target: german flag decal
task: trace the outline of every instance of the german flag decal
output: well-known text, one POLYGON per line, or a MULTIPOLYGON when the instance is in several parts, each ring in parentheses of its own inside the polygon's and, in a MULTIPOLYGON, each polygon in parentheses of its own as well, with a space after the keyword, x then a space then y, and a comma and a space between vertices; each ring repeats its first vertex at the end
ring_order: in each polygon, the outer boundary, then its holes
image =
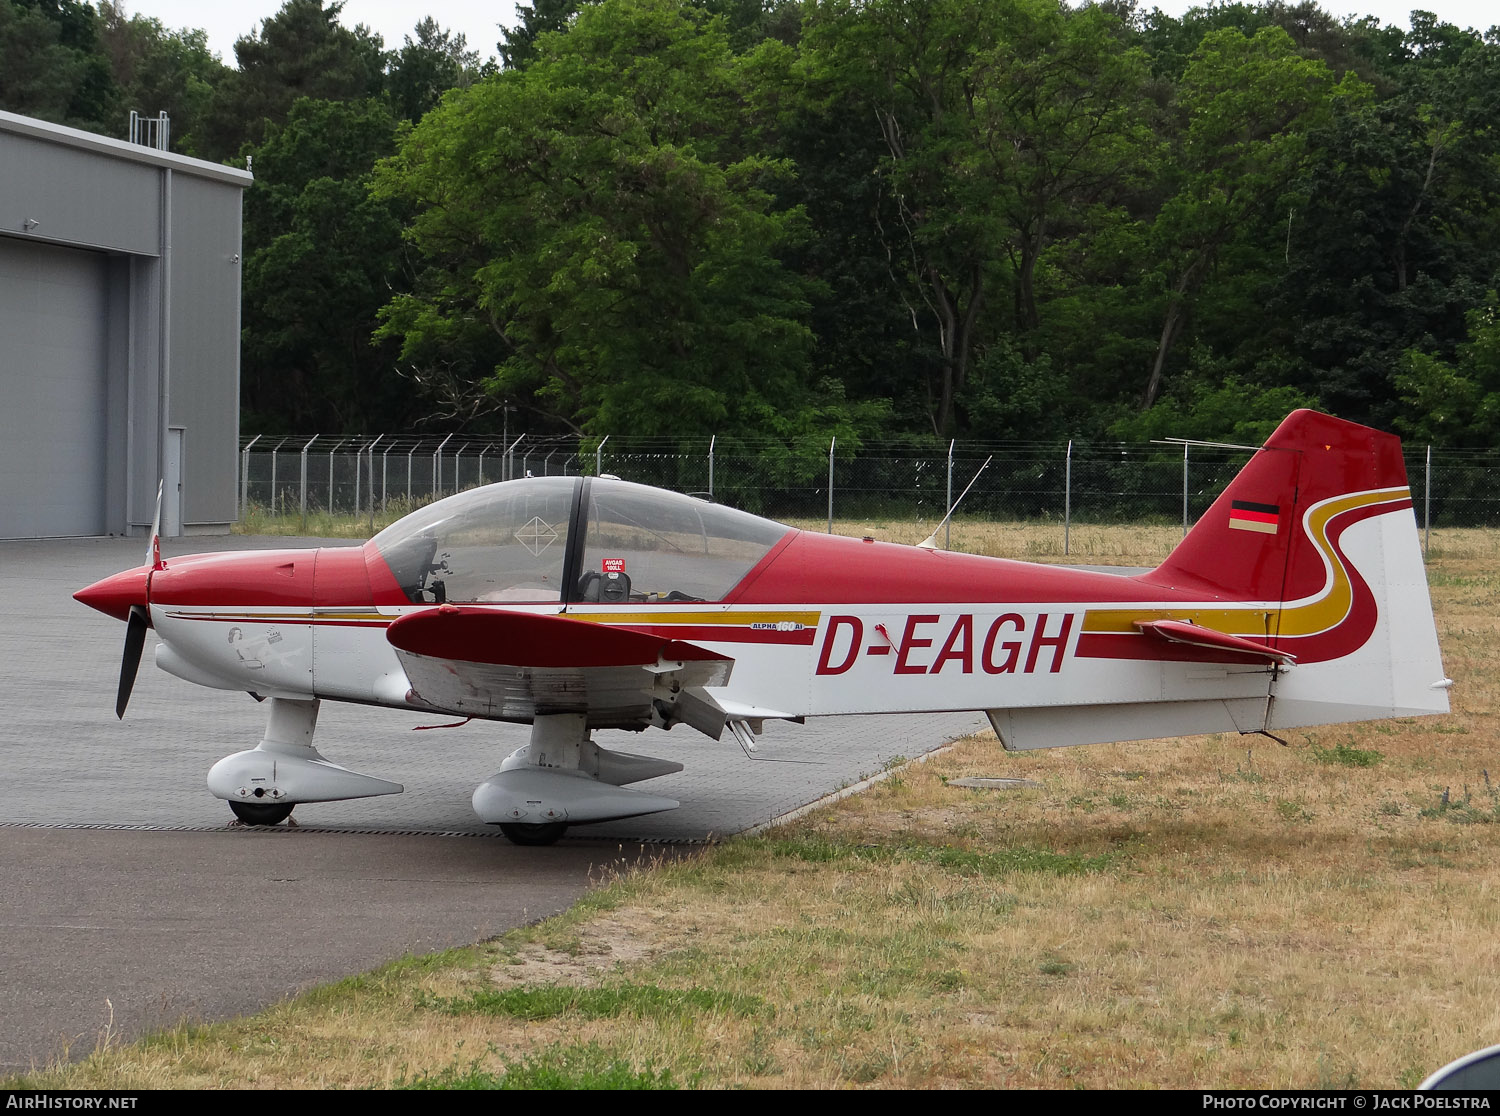
POLYGON ((1279 524, 1279 506, 1240 500, 1233 500, 1230 508, 1229 528, 1272 534, 1277 532, 1279 524))

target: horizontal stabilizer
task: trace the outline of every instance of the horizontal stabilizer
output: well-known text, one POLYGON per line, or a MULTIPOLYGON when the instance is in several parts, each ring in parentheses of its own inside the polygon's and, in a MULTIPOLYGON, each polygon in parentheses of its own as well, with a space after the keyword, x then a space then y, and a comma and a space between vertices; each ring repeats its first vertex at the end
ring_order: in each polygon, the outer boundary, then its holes
POLYGON ((1187 621, 1165 619, 1134 622, 1134 627, 1143 633, 1172 643, 1199 648, 1211 653, 1204 656, 1205 661, 1223 662, 1225 654, 1238 657, 1234 661, 1258 661, 1289 665, 1295 663, 1295 656, 1248 639, 1224 633, 1187 621))

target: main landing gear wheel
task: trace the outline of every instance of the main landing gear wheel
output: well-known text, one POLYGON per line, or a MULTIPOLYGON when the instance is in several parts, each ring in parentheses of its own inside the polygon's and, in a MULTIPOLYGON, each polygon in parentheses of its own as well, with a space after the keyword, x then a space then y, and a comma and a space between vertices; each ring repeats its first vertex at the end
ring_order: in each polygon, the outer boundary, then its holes
POLYGON ((247 826, 274 826, 286 820, 292 814, 295 804, 258 804, 230 800, 228 804, 239 821, 247 826))
POLYGON ((567 827, 567 822, 554 822, 537 824, 501 823, 499 827, 501 831, 512 843, 522 846, 544 846, 553 844, 562 836, 567 827))

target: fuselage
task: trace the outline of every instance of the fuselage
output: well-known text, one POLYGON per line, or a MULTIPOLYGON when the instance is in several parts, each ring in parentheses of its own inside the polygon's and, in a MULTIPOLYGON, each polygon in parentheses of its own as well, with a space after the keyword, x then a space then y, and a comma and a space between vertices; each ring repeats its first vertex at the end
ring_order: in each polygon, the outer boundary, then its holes
POLYGON ((1178 587, 1161 573, 1121 576, 806 532, 682 496, 610 481, 550 477, 544 490, 532 481, 507 482, 434 504, 360 546, 175 558, 150 575, 150 619, 161 640, 157 665, 192 682, 262 695, 429 708, 411 689, 386 632, 395 619, 444 604, 549 615, 643 631, 707 648, 734 662, 723 695, 732 702, 793 717, 839 714, 1264 699, 1274 666, 1262 657, 1162 643, 1140 627, 1152 618, 1186 621, 1265 644, 1295 647, 1303 665, 1319 661, 1319 647, 1373 606, 1344 550, 1377 547, 1382 513, 1410 508, 1405 489, 1354 502, 1320 537, 1326 567, 1298 601, 1238 600, 1201 578, 1178 587), (618 593, 598 589, 600 576, 621 582, 618 593), (607 510, 622 490, 624 512, 607 510))
POLYGON ((765 720, 827 715, 984 710, 1006 748, 1032 748, 1217 732, 1251 732, 1447 711, 1447 692, 1398 440, 1305 410, 1291 414, 1158 569, 1130 577, 810 533, 691 497, 608 478, 534 477, 471 490, 420 508, 362 546, 158 559, 79 591, 80 601, 128 622, 117 710, 123 716, 148 623, 158 632, 157 665, 191 682, 270 698, 266 732, 257 748, 222 759, 209 773, 209 788, 249 824, 276 824, 295 803, 395 793, 400 786, 331 765, 310 744, 323 699, 532 723, 531 741, 475 792, 475 813, 524 841, 555 840, 564 825, 671 809, 676 800, 621 789, 679 765, 603 749, 588 737, 592 729, 688 726, 718 740, 728 731, 750 752, 765 720))

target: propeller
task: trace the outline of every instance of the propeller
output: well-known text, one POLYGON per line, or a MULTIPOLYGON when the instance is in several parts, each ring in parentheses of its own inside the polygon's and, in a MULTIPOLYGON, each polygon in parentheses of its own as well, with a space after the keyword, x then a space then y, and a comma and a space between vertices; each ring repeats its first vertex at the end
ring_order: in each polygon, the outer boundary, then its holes
MULTIPOLYGON (((123 719, 137 675, 144 647, 146 631, 149 626, 149 614, 145 604, 130 604, 117 695, 116 710, 117 718, 123 719)), ((159 485, 147 556, 147 564, 153 572, 163 567, 160 551, 160 528, 164 482, 159 485)), ((146 583, 149 602, 149 574, 146 583)))
POLYGON ((116 705, 117 718, 123 719, 134 685, 143 651, 146 633, 149 623, 146 608, 140 605, 131 605, 129 610, 116 705))

